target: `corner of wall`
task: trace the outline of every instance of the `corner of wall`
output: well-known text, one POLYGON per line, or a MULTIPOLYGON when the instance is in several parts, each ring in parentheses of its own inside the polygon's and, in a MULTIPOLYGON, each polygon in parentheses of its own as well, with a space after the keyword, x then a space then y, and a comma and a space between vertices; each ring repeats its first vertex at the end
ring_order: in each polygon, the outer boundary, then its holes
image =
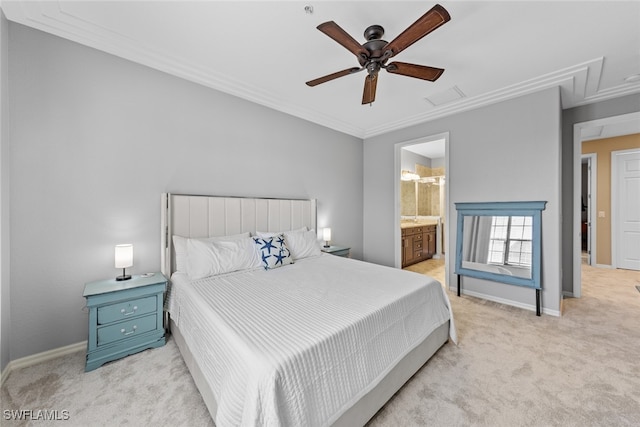
POLYGON ((7 367, 10 360, 10 328, 11 324, 10 311, 9 241, 9 217, 8 148, 9 143, 8 120, 8 62, 9 58, 8 37, 8 21, 0 8, 0 326, 0 370, 2 374, 1 379, 3 383, 8 371, 7 367))

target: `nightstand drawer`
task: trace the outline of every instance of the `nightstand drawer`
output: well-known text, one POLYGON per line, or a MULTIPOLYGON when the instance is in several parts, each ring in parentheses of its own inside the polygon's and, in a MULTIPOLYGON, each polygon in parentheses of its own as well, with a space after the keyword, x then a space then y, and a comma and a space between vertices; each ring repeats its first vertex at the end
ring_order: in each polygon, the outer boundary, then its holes
POLYGON ((133 337, 157 329, 157 316, 154 314, 124 322, 119 323, 97 329, 97 345, 99 346, 111 343, 120 340, 133 337))
POLYGON ((133 300, 120 302, 115 304, 98 307, 97 312, 98 325, 107 324, 116 321, 120 321, 131 317, 154 312, 157 308, 157 298, 155 295, 149 297, 141 298, 133 300))

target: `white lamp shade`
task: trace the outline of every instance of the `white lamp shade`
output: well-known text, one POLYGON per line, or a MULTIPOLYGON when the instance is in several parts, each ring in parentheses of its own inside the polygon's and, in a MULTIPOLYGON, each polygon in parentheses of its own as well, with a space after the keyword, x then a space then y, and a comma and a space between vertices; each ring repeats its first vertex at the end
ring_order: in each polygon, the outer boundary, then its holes
POLYGON ((323 240, 326 241, 330 241, 331 239, 331 228, 324 228, 323 231, 323 240))
POLYGON ((115 268, 127 268, 133 266, 133 244, 122 244, 115 246, 115 268))

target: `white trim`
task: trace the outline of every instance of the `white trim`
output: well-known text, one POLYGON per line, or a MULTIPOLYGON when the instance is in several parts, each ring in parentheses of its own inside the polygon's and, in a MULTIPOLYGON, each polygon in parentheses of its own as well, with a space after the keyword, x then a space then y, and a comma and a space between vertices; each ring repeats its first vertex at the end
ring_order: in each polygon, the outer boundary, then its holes
POLYGON ((595 264, 595 267, 605 269, 613 269, 615 268, 611 265, 599 264, 595 264))
MULTIPOLYGON (((528 304, 506 299, 500 298, 495 296, 482 293, 461 289, 461 295, 465 295, 487 300, 498 303, 523 309, 534 312, 536 311, 536 304, 528 304)), ((543 305, 541 313, 557 317, 560 317, 561 315, 560 311, 547 308, 546 309, 543 305)), ((451 292, 456 292, 458 288, 450 288, 451 292)), ((532 299, 535 299, 535 295, 532 295, 532 299)), ((532 288, 532 292, 534 291, 532 288)))
POLYGON ((573 131, 574 146, 573 159, 573 170, 574 174, 573 181, 574 185, 573 190, 574 194, 573 225, 573 291, 575 298, 581 297, 581 242, 580 238, 581 226, 580 222, 581 204, 581 166, 582 146, 581 129, 594 126, 600 126, 634 120, 640 120, 640 112, 631 113, 584 122, 574 124, 573 131))
POLYGON ((595 265, 597 261, 597 153, 589 153, 587 154, 582 154, 581 159, 587 158, 589 161, 589 165, 591 169, 589 174, 590 186, 590 193, 591 199, 588 205, 590 211, 589 213, 591 225, 588 229, 589 248, 590 252, 589 257, 589 265, 595 265))
POLYGON ((86 351, 87 345, 87 341, 84 341, 76 343, 32 355, 20 358, 9 362, 2 373, 1 378, 1 385, 4 385, 4 383, 12 371, 41 363, 63 356, 84 350, 86 351))
MULTIPOLYGON (((444 139, 445 143, 445 175, 446 179, 445 190, 445 204, 441 208, 443 211, 445 235, 448 239, 449 233, 448 203, 450 199, 449 194, 450 187, 448 178, 449 170, 449 132, 444 132, 439 134, 431 135, 411 140, 396 143, 394 147, 394 220, 393 224, 394 234, 394 238, 395 264, 396 268, 402 268, 401 229, 400 230, 401 218, 400 184, 401 170, 401 158, 402 148, 413 145, 422 144, 444 139)), ((448 279, 448 259, 449 253, 447 241, 445 240, 443 249, 445 256, 445 286, 448 279)))

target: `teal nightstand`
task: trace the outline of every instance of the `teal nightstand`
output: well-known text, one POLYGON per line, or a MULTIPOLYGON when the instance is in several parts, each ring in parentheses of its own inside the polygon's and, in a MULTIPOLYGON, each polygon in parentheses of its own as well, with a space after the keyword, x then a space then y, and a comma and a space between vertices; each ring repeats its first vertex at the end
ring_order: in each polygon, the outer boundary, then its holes
POLYGON ((323 252, 338 256, 350 258, 350 248, 348 247, 336 246, 332 245, 328 247, 323 247, 321 248, 322 252, 323 252))
POLYGON ((135 275, 130 280, 120 281, 113 279, 92 282, 85 285, 83 296, 86 298, 86 305, 89 310, 89 335, 88 339, 85 372, 93 370, 108 362, 151 348, 159 347, 165 345, 165 333, 163 325, 163 298, 167 283, 165 276, 159 272, 146 275, 135 275))

